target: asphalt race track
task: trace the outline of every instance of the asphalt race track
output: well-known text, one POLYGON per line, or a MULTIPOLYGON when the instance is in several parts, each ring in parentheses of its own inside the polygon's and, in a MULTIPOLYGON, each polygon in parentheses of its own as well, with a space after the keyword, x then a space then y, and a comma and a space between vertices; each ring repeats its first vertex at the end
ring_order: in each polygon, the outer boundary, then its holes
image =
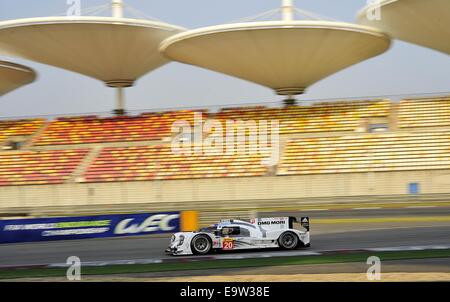
MULTIPOLYGON (((450 214, 450 208, 432 208, 428 209, 380 210, 364 210, 352 212, 340 212, 308 213, 311 217, 311 248, 303 250, 309 252, 354 249, 394 247, 405 246, 450 245, 450 222, 405 222, 395 224, 385 223, 329 224, 319 225, 315 228, 314 219, 324 218, 387 217, 393 216, 398 217, 428 217, 436 215, 445 216, 450 214)), ((149 259, 174 258, 163 253, 168 244, 170 236, 162 237, 139 237, 111 239, 99 239, 72 241, 60 241, 40 243, 32 243, 0 245, 0 266, 11 266, 65 263, 67 258, 71 256, 79 256, 82 262, 149 259)), ((286 253, 282 251, 270 252, 275 255, 286 253)), ((254 252, 260 254, 268 253, 262 250, 254 252)))

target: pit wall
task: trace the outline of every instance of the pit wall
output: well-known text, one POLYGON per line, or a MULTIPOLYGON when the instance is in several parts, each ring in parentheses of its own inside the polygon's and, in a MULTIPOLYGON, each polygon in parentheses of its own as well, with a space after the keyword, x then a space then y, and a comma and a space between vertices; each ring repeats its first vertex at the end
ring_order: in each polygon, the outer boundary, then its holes
POLYGON ((341 174, 322 174, 298 176, 278 176, 184 180, 96 183, 76 183, 56 185, 18 186, 0 187, 0 213, 8 213, 9 209, 22 208, 90 206, 94 207, 104 205, 108 206, 130 204, 159 204, 182 203, 188 208, 191 203, 206 202, 230 203, 244 201, 273 200, 276 206, 276 200, 287 199, 318 198, 329 198, 349 196, 404 195, 409 193, 409 183, 415 183, 419 185, 419 194, 441 194, 450 193, 450 170, 435 170, 425 171, 394 172, 349 173, 341 174))

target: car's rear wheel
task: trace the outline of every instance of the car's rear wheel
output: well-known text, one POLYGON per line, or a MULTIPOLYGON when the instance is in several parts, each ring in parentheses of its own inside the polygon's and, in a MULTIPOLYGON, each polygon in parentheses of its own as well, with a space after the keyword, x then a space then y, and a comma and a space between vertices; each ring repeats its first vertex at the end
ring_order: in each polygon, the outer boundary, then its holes
POLYGON ((285 232, 279 237, 278 241, 279 245, 281 248, 290 250, 294 249, 298 246, 299 242, 299 238, 298 237, 295 233, 291 232, 285 232))
POLYGON ((191 242, 191 248, 193 253, 199 255, 204 255, 210 252, 212 247, 211 239, 206 235, 202 234, 199 234, 194 237, 191 242))

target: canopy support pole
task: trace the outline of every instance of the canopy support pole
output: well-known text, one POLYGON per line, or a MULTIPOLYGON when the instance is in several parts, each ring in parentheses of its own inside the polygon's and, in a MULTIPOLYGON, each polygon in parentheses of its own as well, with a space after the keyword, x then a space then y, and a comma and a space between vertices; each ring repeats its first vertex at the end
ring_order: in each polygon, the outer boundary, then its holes
POLYGON ((113 112, 114 114, 118 116, 125 115, 126 113, 124 103, 125 102, 124 97, 124 88, 122 87, 117 87, 116 90, 116 108, 113 112))
POLYGON ((287 106, 292 106, 297 104, 297 100, 295 98, 292 94, 289 94, 287 98, 283 101, 286 107, 287 106))
POLYGON ((293 0, 282 0, 282 9, 283 21, 293 21, 294 19, 294 9, 293 0))
POLYGON ((123 18, 123 1, 121 0, 112 0, 112 16, 115 18, 123 18))

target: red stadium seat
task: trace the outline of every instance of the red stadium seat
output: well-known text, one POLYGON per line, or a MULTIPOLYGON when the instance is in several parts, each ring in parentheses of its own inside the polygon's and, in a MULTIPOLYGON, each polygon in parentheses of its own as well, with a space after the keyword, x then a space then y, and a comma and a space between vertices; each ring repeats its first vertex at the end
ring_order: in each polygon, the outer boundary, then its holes
POLYGON ((79 165, 89 151, 87 148, 80 150, 67 150, 45 151, 0 152, 0 186, 15 185, 24 185, 51 184, 62 183, 69 179, 71 175, 79 165))

